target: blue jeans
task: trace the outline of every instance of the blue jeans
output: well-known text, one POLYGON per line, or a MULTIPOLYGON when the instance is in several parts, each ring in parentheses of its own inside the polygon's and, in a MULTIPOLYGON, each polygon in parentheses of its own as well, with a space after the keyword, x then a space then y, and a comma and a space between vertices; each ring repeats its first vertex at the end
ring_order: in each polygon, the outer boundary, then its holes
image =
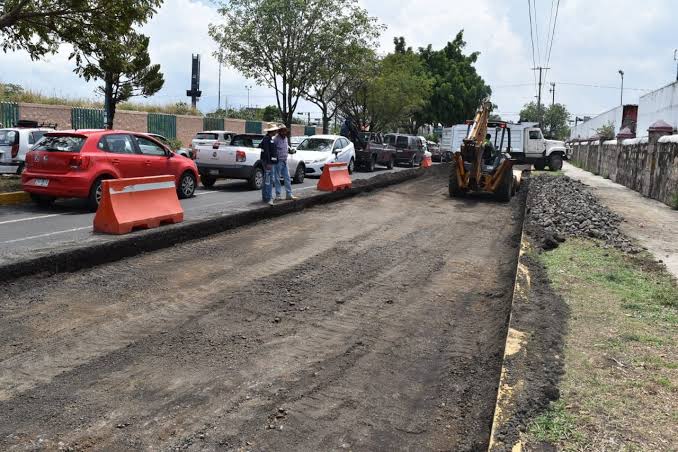
POLYGON ((273 180, 275 187, 276 196, 281 196, 282 189, 280 179, 283 178, 285 187, 286 193, 288 197, 292 196, 292 192, 291 181, 289 174, 288 166, 286 160, 277 162, 273 167, 273 180))
POLYGON ((262 188, 262 200, 265 202, 269 202, 272 198, 273 180, 272 182, 273 176, 273 165, 265 165, 264 170, 264 176, 262 188))

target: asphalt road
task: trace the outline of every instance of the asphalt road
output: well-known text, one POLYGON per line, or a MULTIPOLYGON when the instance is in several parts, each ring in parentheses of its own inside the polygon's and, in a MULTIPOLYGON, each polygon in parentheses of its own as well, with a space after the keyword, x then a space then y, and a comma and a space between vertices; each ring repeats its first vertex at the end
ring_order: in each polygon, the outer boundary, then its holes
MULTIPOLYGON (((94 214, 87 211, 84 202, 79 200, 59 200, 51 207, 42 207, 30 204, 0 207, 0 263, 17 260, 27 257, 34 257, 38 254, 91 241, 112 240, 111 236, 95 234, 92 229, 94 214)), ((230 214, 262 206, 260 191, 252 191, 245 181, 223 181, 209 191, 201 187, 194 198, 182 200, 186 221, 202 219, 223 214, 230 214)), ((307 178, 303 184, 293 185, 293 190, 299 194, 316 192, 317 178, 307 178)), ((379 167, 374 173, 356 172, 352 176, 354 180, 369 178, 389 170, 379 167)), ((394 171, 406 169, 397 167, 394 171)))

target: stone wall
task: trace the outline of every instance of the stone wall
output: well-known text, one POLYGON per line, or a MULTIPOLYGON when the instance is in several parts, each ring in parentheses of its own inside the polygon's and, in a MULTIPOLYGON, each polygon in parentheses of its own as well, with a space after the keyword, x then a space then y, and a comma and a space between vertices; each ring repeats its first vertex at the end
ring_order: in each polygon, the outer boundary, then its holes
POLYGON ((647 197, 658 200, 675 208, 678 195, 678 142, 660 142, 634 139, 623 141, 615 144, 595 142, 574 143, 571 163, 583 169, 606 178, 636 191, 647 197))
MULTIPOLYGON (((56 123, 59 130, 72 129, 71 118, 71 107, 67 106, 20 103, 19 108, 20 119, 33 120, 43 123, 56 123)), ((123 110, 117 110, 114 119, 114 128, 121 130, 137 132, 147 132, 147 113, 123 110)), ((203 130, 203 122, 202 117, 177 115, 176 128, 176 138, 180 140, 184 146, 188 146, 196 133, 203 130)), ((225 119, 225 130, 237 133, 246 133, 246 121, 237 119, 225 119)), ((293 135, 304 135, 305 129, 303 125, 293 125, 293 135)), ((322 128, 315 128, 318 134, 322 132, 322 128)))

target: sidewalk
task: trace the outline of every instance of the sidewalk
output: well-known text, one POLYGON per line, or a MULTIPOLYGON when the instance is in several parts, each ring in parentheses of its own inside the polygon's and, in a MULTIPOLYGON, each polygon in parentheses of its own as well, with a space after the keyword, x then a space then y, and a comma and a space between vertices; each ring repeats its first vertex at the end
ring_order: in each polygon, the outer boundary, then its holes
POLYGON ((674 210, 662 203, 642 196, 637 192, 564 162, 563 170, 564 174, 589 186, 599 198, 601 202, 613 211, 623 216, 625 220, 620 229, 654 255, 657 260, 664 262, 669 271, 678 279, 678 211, 674 210))

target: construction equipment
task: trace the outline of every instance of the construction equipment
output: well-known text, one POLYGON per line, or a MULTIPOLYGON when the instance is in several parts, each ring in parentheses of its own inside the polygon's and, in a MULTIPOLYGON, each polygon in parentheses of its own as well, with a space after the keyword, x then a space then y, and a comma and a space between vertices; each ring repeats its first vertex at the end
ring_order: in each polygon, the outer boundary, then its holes
MULTIPOLYGON (((492 106, 490 100, 485 100, 481 105, 474 120, 469 123, 469 132, 460 149, 453 156, 453 167, 449 182, 449 192, 451 197, 459 197, 471 192, 481 192, 494 194, 498 201, 509 202, 515 192, 514 177, 512 168, 515 161, 505 156, 498 158, 486 152, 485 139, 489 126, 496 128, 497 132, 501 132, 501 140, 498 144, 499 133, 495 133, 495 146, 501 153, 508 126, 506 122, 488 122, 492 106)), ((511 150, 511 135, 509 129, 507 150, 511 150)))

